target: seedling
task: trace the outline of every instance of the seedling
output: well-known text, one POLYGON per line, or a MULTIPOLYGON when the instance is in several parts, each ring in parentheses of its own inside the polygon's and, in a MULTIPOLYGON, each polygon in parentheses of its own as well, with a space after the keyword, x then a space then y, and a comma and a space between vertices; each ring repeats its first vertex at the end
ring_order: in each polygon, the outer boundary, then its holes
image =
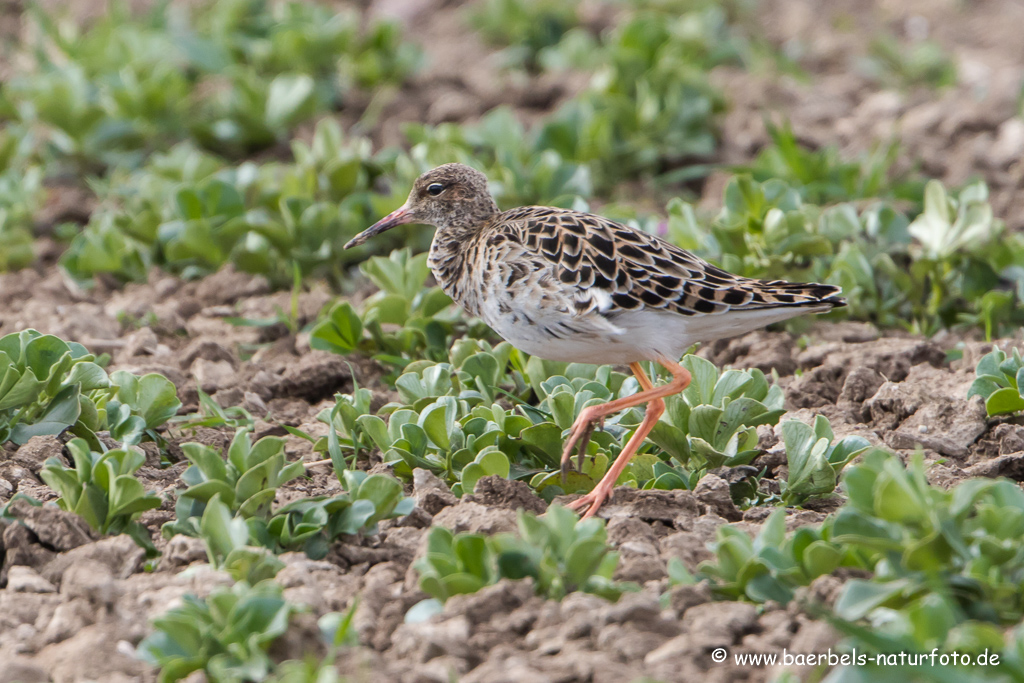
POLYGON ((754 163, 744 170, 761 182, 774 178, 784 181, 800 191, 802 199, 808 203, 825 205, 865 198, 897 197, 920 200, 923 188, 917 183, 892 177, 892 168, 898 156, 899 146, 896 142, 876 149, 868 157, 852 160, 843 159, 837 147, 830 146, 817 150, 811 150, 801 146, 788 121, 779 126, 766 119, 765 125, 772 143, 760 152, 754 163))
POLYGON ((243 518, 232 515, 232 511, 221 500, 217 493, 208 503, 199 522, 199 531, 204 542, 210 564, 229 573, 235 581, 246 582, 251 585, 273 578, 285 565, 268 548, 249 545, 250 533, 249 526, 243 518))
POLYGON ((681 361, 691 374, 691 385, 680 395, 666 398, 666 412, 651 434, 651 439, 671 457, 686 467, 709 468, 747 464, 758 454, 756 426, 763 424, 775 424, 784 412, 782 390, 776 385, 770 385, 762 372, 756 369, 747 371, 727 370, 721 374, 709 361, 689 354, 681 361))
POLYGON ((521 0, 489 0, 474 8, 471 17, 473 23, 489 41, 497 45, 507 46, 505 57, 506 63, 537 71, 539 65, 539 55, 543 50, 555 46, 569 29, 578 24, 577 5, 576 1, 554 0, 544 0, 537 2, 528 2, 521 0))
POLYGON ((338 655, 346 648, 358 644, 358 634, 355 629, 354 618, 359 602, 357 598, 345 613, 334 612, 326 614, 317 621, 322 638, 326 644, 328 651, 324 658, 318 662, 308 659, 301 661, 287 661, 277 666, 272 677, 267 679, 268 683, 343 683, 344 679, 340 678, 335 661, 338 655))
POLYGON ((937 89, 954 85, 957 81, 957 71, 954 61, 943 49, 942 45, 932 40, 915 41, 908 45, 902 45, 892 36, 884 35, 872 41, 869 50, 869 56, 861 61, 862 70, 870 77, 887 85, 908 88, 923 86, 937 89))
POLYGON ((61 508, 79 515, 94 529, 103 534, 129 533, 144 548, 152 547, 148 533, 136 520, 142 512, 160 507, 163 501, 154 493, 148 492, 133 474, 145 463, 145 454, 131 447, 101 452, 93 451, 85 440, 76 438, 67 443, 67 448, 74 462, 74 468, 67 468, 59 458, 51 457, 45 463, 40 475, 44 482, 60 494, 57 503, 61 508))
POLYGON ((415 506, 414 500, 403 495, 402 485, 392 477, 380 474, 370 475, 358 470, 345 470, 340 477, 346 488, 346 493, 331 497, 322 496, 300 499, 281 508, 269 519, 253 518, 248 520, 251 536, 262 545, 279 552, 302 549, 310 558, 319 559, 326 556, 331 542, 341 536, 370 535, 378 533, 377 525, 381 521, 410 514, 415 506))
POLYGON ((176 425, 182 429, 194 429, 200 427, 228 427, 237 430, 251 431, 255 423, 255 418, 248 410, 239 406, 234 406, 223 408, 211 397, 198 386, 197 391, 199 402, 199 412, 184 416, 176 420, 176 425))
POLYGON ((91 217, 83 232, 73 240, 61 263, 70 275, 85 283, 96 273, 111 273, 123 280, 144 281, 150 266, 157 264, 190 278, 206 274, 230 262, 242 271, 264 275, 280 286, 292 285, 296 265, 302 274, 340 277, 344 264, 366 256, 342 250, 357 226, 373 221, 388 199, 370 192, 370 187, 383 170, 364 139, 342 139, 336 123, 322 122, 314 135, 314 147, 304 149, 295 163, 244 164, 231 169, 224 160, 181 143, 165 155, 153 155, 137 173, 117 176, 106 191, 108 199, 91 217), (327 160, 329 153, 338 153, 339 159, 327 160))
POLYGON ((435 361, 443 358, 451 336, 457 328, 465 329, 465 322, 461 314, 452 307, 450 298, 438 287, 424 288, 429 272, 426 253, 413 257, 408 249, 392 252, 389 258, 373 257, 361 265, 361 271, 379 287, 380 291, 368 299, 361 315, 347 302, 336 303, 312 330, 310 344, 314 348, 345 354, 358 350, 371 354, 377 359, 401 368, 412 358, 424 357, 435 361))
POLYGON ((948 491, 928 485, 923 463, 918 455, 908 467, 888 454, 875 448, 864 455, 859 465, 848 469, 843 479, 850 501, 836 516, 832 532, 835 541, 861 550, 875 574, 873 581, 853 580, 846 585, 835 606, 838 616, 855 621, 879 608, 907 610, 908 614, 926 607, 935 593, 946 602, 941 611, 955 623, 968 618, 1002 624, 1018 623, 1024 611, 1024 602, 1015 587, 1024 577, 1024 557, 1020 550, 1024 535, 1024 494, 1012 481, 983 479, 967 480, 948 491))
POLYGON ((843 553, 841 547, 831 541, 829 525, 825 524, 819 529, 804 527, 787 538, 785 527, 785 510, 776 510, 765 521, 757 537, 752 541, 747 534, 727 525, 718 528, 716 539, 710 546, 716 557, 715 561, 701 563, 697 576, 711 580, 713 591, 721 598, 734 600, 745 598, 758 603, 773 600, 784 604, 792 599, 794 587, 807 585, 816 577, 830 573, 840 565, 843 553))
POLYGON ((980 359, 976 367, 976 378, 969 389, 967 397, 978 395, 985 400, 986 411, 989 416, 1013 414, 1024 410, 1024 397, 1020 392, 1024 387, 1024 364, 1019 349, 1014 348, 1011 356, 997 347, 980 359))
POLYGON ((347 492, 331 497, 301 498, 271 513, 271 506, 278 488, 304 473, 304 463, 285 461, 283 439, 267 436, 252 444, 247 431, 242 428, 236 432, 225 462, 218 453, 200 444, 184 444, 181 449, 193 464, 181 477, 190 487, 179 494, 176 510, 177 519, 164 525, 162 532, 166 538, 178 533, 205 539, 212 562, 218 565, 231 565, 236 550, 242 553, 239 561, 245 566, 263 563, 262 552, 253 557, 250 545, 281 552, 301 549, 316 560, 327 555, 330 543, 342 535, 375 535, 379 521, 408 514, 414 506, 414 501, 403 496, 401 483, 385 475, 370 475, 358 470, 339 471, 339 477, 347 492), (216 500, 216 511, 208 510, 216 500))
POLYGON ((229 448, 226 461, 213 449, 198 443, 182 444, 182 451, 192 464, 182 475, 182 481, 189 487, 180 493, 176 505, 176 520, 164 525, 162 532, 167 539, 177 533, 193 536, 201 536, 200 522, 208 502, 216 496, 229 509, 243 519, 267 516, 278 487, 304 474, 304 465, 299 462, 288 463, 285 458, 283 440, 277 437, 265 437, 253 444, 247 430, 238 429, 229 448))
POLYGON ((93 449, 102 449, 94 432, 109 430, 114 438, 135 445, 145 437, 156 440, 155 428, 165 423, 180 407, 173 384, 163 376, 152 374, 139 378, 126 372, 117 372, 111 378, 82 345, 29 329, 0 338, 0 443, 9 440, 21 445, 33 436, 57 435, 69 430, 88 441, 93 449))
POLYGON ((884 635, 908 638, 919 646, 939 644, 977 628, 984 630, 1019 623, 1024 608, 1017 586, 1024 576, 1024 556, 1020 551, 1024 530, 1024 493, 1011 481, 970 478, 948 491, 928 484, 922 458, 916 455, 908 467, 891 454, 875 447, 863 453, 859 463, 846 469, 843 479, 849 502, 817 529, 806 526, 786 535, 783 510, 769 516, 756 540, 729 526, 720 527, 713 548, 717 561, 702 564, 698 576, 709 578, 716 593, 725 598, 785 602, 792 598, 794 588, 843 566, 870 573, 870 577, 847 580, 835 604, 834 617, 838 626, 862 638, 867 634, 858 625, 863 620, 879 625, 884 635))
POLYGON ((835 438, 828 420, 823 415, 817 415, 813 428, 802 422, 792 420, 782 423, 781 432, 787 455, 788 475, 785 481, 780 482, 783 502, 788 505, 800 504, 813 497, 830 494, 835 490, 840 473, 847 464, 870 447, 870 443, 861 436, 848 436, 833 444, 835 438))
POLYGON ((210 680, 229 681, 262 680, 270 673, 271 663, 268 653, 271 644, 287 630, 289 620, 298 610, 284 600, 281 586, 269 580, 253 585, 241 580, 230 588, 216 588, 205 600, 186 594, 182 605, 153 620, 154 632, 140 643, 138 650, 143 659, 160 668, 159 683, 173 683, 196 671, 205 671, 210 680))
POLYGON ((126 444, 137 444, 144 439, 157 442, 162 441, 154 430, 172 419, 181 407, 174 384, 164 376, 152 373, 139 377, 124 371, 117 371, 110 376, 110 382, 118 388, 114 395, 101 409, 105 416, 101 415, 100 424, 105 423, 113 439, 126 444))
POLYGON ((551 506, 542 518, 521 510, 518 514, 519 534, 501 534, 491 537, 466 533, 455 535, 443 527, 433 527, 428 537, 427 553, 414 565, 421 577, 420 587, 437 601, 443 602, 453 595, 474 592, 503 578, 516 580, 532 576, 537 594, 549 599, 560 600, 569 592, 580 591, 596 594, 614 601, 626 590, 636 590, 635 585, 613 582, 612 577, 619 558, 607 545, 603 520, 593 518, 580 522, 574 513, 559 506, 551 506))

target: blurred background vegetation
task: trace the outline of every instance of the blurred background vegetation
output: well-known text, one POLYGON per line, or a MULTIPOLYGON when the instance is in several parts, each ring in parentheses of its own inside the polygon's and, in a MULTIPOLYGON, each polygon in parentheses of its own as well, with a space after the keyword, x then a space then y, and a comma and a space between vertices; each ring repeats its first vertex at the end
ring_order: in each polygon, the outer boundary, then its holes
POLYGON ((972 37, 947 30, 942 13, 860 17, 853 1, 816 16, 806 4, 742 0, 483 0, 458 6, 383 2, 359 9, 340 3, 223 0, 208 2, 31 4, 5 47, 10 74, 0 93, 0 269, 22 269, 44 252, 85 288, 96 275, 123 282, 145 280, 154 266, 192 278, 229 264, 287 287, 295 275, 328 278, 344 292, 352 263, 408 243, 417 252, 428 246, 430 233, 413 227, 348 254, 339 249, 351 236, 401 202, 414 176, 433 165, 456 160, 484 169, 503 208, 532 203, 590 208, 664 236, 727 268, 752 277, 820 280, 842 285, 853 304, 838 315, 928 334, 955 327, 997 335, 1021 323, 1024 286, 1024 214, 1007 200, 1019 187, 1019 156, 1024 146, 1018 82, 1006 88, 1007 75, 969 61, 965 72, 954 50, 972 37), (870 41, 850 24, 876 22, 870 41))

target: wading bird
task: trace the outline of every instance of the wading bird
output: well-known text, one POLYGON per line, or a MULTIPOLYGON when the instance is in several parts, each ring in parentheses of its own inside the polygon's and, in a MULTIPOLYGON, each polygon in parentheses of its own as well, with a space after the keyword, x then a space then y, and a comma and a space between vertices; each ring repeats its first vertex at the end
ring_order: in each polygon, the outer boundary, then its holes
POLYGON ((484 173, 454 162, 432 169, 417 179, 405 204, 348 242, 348 249, 398 225, 416 223, 437 227, 427 262, 441 288, 471 315, 480 317, 499 335, 524 352, 555 361, 629 365, 642 391, 583 410, 575 421, 563 448, 562 467, 565 472, 574 448, 579 444, 581 463, 593 426, 611 413, 647 403, 645 417, 611 467, 594 489, 568 506, 592 516, 609 495, 626 465, 664 412, 663 398, 685 390, 691 376, 677 361, 692 344, 733 336, 807 313, 821 313, 846 304, 837 286, 755 280, 732 275, 653 235, 591 214, 558 208, 531 206, 500 212, 490 193, 484 173), (661 363, 674 377, 668 384, 654 386, 640 364, 643 360, 661 363))

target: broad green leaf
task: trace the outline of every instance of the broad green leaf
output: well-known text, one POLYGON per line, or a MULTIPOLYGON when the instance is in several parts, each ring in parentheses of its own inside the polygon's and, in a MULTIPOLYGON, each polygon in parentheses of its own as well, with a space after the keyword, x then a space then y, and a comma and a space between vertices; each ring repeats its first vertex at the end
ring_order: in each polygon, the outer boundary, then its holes
POLYGON ((1016 413, 1024 410, 1024 399, 1017 389, 1007 387, 999 389, 990 394, 985 404, 987 413, 990 416, 1016 413))
POLYGON ((893 581, 885 583, 879 583, 857 579, 850 579, 844 586, 835 604, 835 613, 841 618, 852 621, 860 619, 866 616, 874 609, 880 606, 901 593, 907 587, 903 581, 893 581))
POLYGON ((50 403, 46 411, 41 417, 29 424, 23 422, 16 425, 12 430, 10 439, 21 446, 34 436, 49 435, 59 435, 77 421, 81 411, 81 406, 79 401, 80 389, 78 385, 73 385, 65 388, 56 395, 50 403))

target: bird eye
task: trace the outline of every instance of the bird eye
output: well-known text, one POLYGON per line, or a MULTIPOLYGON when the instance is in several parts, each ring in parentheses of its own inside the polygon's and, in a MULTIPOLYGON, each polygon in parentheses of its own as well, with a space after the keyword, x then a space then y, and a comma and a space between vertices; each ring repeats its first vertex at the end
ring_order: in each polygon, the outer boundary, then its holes
POLYGON ((445 188, 443 184, 439 183, 431 183, 427 188, 427 192, 432 196, 438 196, 443 192, 445 188))

